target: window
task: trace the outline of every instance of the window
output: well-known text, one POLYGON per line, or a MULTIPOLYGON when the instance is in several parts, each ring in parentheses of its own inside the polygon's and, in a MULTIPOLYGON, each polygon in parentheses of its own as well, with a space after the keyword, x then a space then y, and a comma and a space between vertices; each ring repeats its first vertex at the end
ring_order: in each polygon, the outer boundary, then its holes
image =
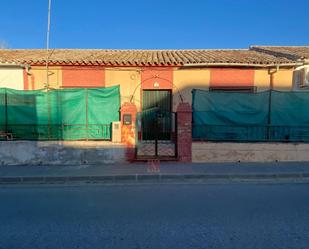
POLYGON ((222 92, 238 92, 251 93, 255 93, 256 91, 256 87, 254 86, 212 86, 214 87, 209 87, 209 91, 222 92))

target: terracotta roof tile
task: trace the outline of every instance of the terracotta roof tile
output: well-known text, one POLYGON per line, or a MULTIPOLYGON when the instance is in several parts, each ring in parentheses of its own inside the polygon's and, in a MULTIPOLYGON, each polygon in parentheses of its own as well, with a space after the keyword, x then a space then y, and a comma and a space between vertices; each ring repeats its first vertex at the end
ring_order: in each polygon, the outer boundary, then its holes
MULTIPOLYGON (((199 50, 112 50, 90 49, 57 49, 53 50, 50 50, 50 56, 49 60, 51 64, 67 65, 78 64, 84 65, 128 66, 174 66, 181 66, 185 64, 210 63, 226 63, 249 64, 256 64, 293 63, 293 59, 282 56, 276 56, 266 53, 262 53, 253 49, 208 50, 197 49, 199 50)), ((0 51, 0 62, 3 63, 42 64, 46 63, 46 50, 40 49, 5 49, 0 51)))
POLYGON ((309 59, 309 46, 251 46, 250 49, 256 51, 269 54, 275 56, 279 56, 287 58, 291 60, 308 59, 309 59))

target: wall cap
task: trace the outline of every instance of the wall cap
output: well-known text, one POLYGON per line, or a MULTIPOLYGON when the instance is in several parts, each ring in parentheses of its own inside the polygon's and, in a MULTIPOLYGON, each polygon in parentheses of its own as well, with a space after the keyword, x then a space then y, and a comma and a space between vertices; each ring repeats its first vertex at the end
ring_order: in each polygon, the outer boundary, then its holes
POLYGON ((137 108, 135 104, 133 103, 126 102, 124 103, 123 103, 120 109, 121 113, 126 112, 131 112, 135 113, 137 112, 137 108))
POLYGON ((192 113, 192 108, 190 104, 186 102, 182 103, 179 103, 177 107, 177 113, 179 112, 188 113, 192 113))

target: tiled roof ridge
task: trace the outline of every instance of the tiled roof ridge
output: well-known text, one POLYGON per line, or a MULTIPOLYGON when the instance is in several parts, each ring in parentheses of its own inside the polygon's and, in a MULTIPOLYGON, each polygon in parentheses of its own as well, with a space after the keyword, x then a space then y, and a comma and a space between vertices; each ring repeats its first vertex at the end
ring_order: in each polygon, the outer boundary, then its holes
POLYGON ((277 57, 283 57, 288 59, 297 61, 307 57, 309 57, 305 55, 305 52, 301 55, 294 50, 295 51, 288 51, 288 49, 306 49, 308 50, 307 55, 309 52, 309 46, 267 46, 257 45, 253 45, 249 47, 251 51, 256 51, 262 53, 268 54, 277 57), (281 50, 279 49, 287 49, 285 50, 281 50))
POLYGON ((282 45, 284 46, 278 45, 250 45, 249 49, 250 48, 258 47, 265 48, 269 47, 272 48, 295 48, 304 47, 308 47, 309 49, 309 46, 307 45, 282 45))

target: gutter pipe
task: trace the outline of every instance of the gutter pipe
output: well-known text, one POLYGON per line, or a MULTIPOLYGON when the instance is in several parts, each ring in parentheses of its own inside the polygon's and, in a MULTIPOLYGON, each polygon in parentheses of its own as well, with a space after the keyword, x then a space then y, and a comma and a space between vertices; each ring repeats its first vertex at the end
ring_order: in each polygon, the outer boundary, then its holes
POLYGON ((29 68, 29 65, 25 64, 8 63, 0 63, 0 67, 11 67, 15 68, 13 67, 22 68, 27 68, 25 69, 29 68))
POLYGON ((246 67, 252 67, 263 68, 278 67, 278 65, 283 66, 289 66, 293 67, 294 66, 299 66, 304 64, 301 62, 294 62, 296 63, 291 63, 273 64, 263 64, 245 63, 197 63, 185 64, 181 67, 203 67, 222 66, 229 66, 246 67))

